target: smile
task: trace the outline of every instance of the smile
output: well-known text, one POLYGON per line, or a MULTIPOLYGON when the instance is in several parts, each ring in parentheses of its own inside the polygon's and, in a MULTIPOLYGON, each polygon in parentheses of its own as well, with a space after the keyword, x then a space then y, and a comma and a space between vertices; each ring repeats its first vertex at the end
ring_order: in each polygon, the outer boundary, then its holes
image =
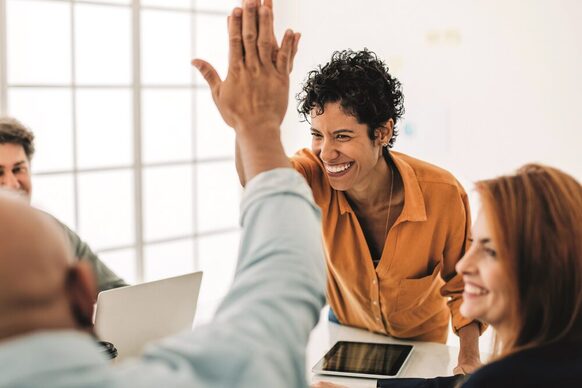
POLYGON ((353 164, 353 162, 350 162, 342 164, 332 165, 325 164, 325 168, 329 175, 339 175, 343 173, 349 169, 353 164))
POLYGON ((481 287, 479 287, 473 284, 467 283, 466 282, 464 289, 464 293, 473 296, 479 296, 483 295, 488 294, 487 290, 481 287))

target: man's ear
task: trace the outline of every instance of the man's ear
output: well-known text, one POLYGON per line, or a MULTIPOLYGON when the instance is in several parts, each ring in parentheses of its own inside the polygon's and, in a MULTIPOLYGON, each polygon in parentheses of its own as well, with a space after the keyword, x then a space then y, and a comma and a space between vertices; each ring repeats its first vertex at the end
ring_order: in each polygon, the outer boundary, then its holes
POLYGON ((72 314, 81 329, 93 328, 93 312, 97 294, 95 277, 89 262, 76 262, 69 270, 66 287, 72 314))
POLYGON ((394 132, 394 123, 393 119, 389 119, 388 121, 381 126, 377 128, 375 132, 376 138, 376 142, 381 146, 389 143, 392 136, 394 132))

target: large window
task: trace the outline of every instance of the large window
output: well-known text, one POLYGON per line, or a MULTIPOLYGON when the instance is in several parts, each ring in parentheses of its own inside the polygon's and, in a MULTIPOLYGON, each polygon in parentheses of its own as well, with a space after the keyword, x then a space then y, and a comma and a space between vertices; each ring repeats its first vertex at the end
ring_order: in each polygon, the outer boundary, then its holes
POLYGON ((63 1, 59 0, 0 0, 0 113, 16 117, 32 129, 36 136, 37 152, 33 160, 33 204, 51 213, 78 232, 110 267, 129 282, 147 281, 200 269, 206 271, 201 299, 215 299, 224 294, 232 277, 238 246, 238 206, 240 190, 233 163, 234 135, 222 122, 204 82, 189 65, 193 57, 207 58, 224 75, 226 70, 227 48, 226 14, 237 2, 233 0, 120 0, 63 1))

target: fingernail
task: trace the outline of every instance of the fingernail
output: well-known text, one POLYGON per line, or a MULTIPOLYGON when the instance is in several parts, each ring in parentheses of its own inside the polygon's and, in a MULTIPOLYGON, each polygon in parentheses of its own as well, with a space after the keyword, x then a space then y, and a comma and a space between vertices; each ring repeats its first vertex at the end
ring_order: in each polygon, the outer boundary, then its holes
POLYGON ((238 8, 235 8, 233 12, 233 16, 238 17, 242 16, 242 9, 237 7, 238 8))

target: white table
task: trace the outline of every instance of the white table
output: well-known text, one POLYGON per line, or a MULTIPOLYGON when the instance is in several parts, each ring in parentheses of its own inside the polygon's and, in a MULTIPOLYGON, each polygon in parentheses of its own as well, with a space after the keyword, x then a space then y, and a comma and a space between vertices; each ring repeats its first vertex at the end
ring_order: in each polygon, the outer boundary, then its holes
POLYGON ((322 310, 321 318, 318 324, 311 333, 307 349, 307 355, 306 359, 307 365, 308 381, 312 382, 323 381, 328 381, 350 387, 376 387, 376 380, 369 379, 346 378, 333 376, 312 374, 311 369, 336 342, 341 340, 367 342, 385 343, 408 344, 414 345, 414 350, 400 377, 422 377, 427 378, 431 377, 452 375, 452 370, 456 366, 459 349, 438 343, 410 341, 401 341, 390 337, 372 333, 367 331, 340 325, 329 322, 327 318, 328 307, 322 310))

